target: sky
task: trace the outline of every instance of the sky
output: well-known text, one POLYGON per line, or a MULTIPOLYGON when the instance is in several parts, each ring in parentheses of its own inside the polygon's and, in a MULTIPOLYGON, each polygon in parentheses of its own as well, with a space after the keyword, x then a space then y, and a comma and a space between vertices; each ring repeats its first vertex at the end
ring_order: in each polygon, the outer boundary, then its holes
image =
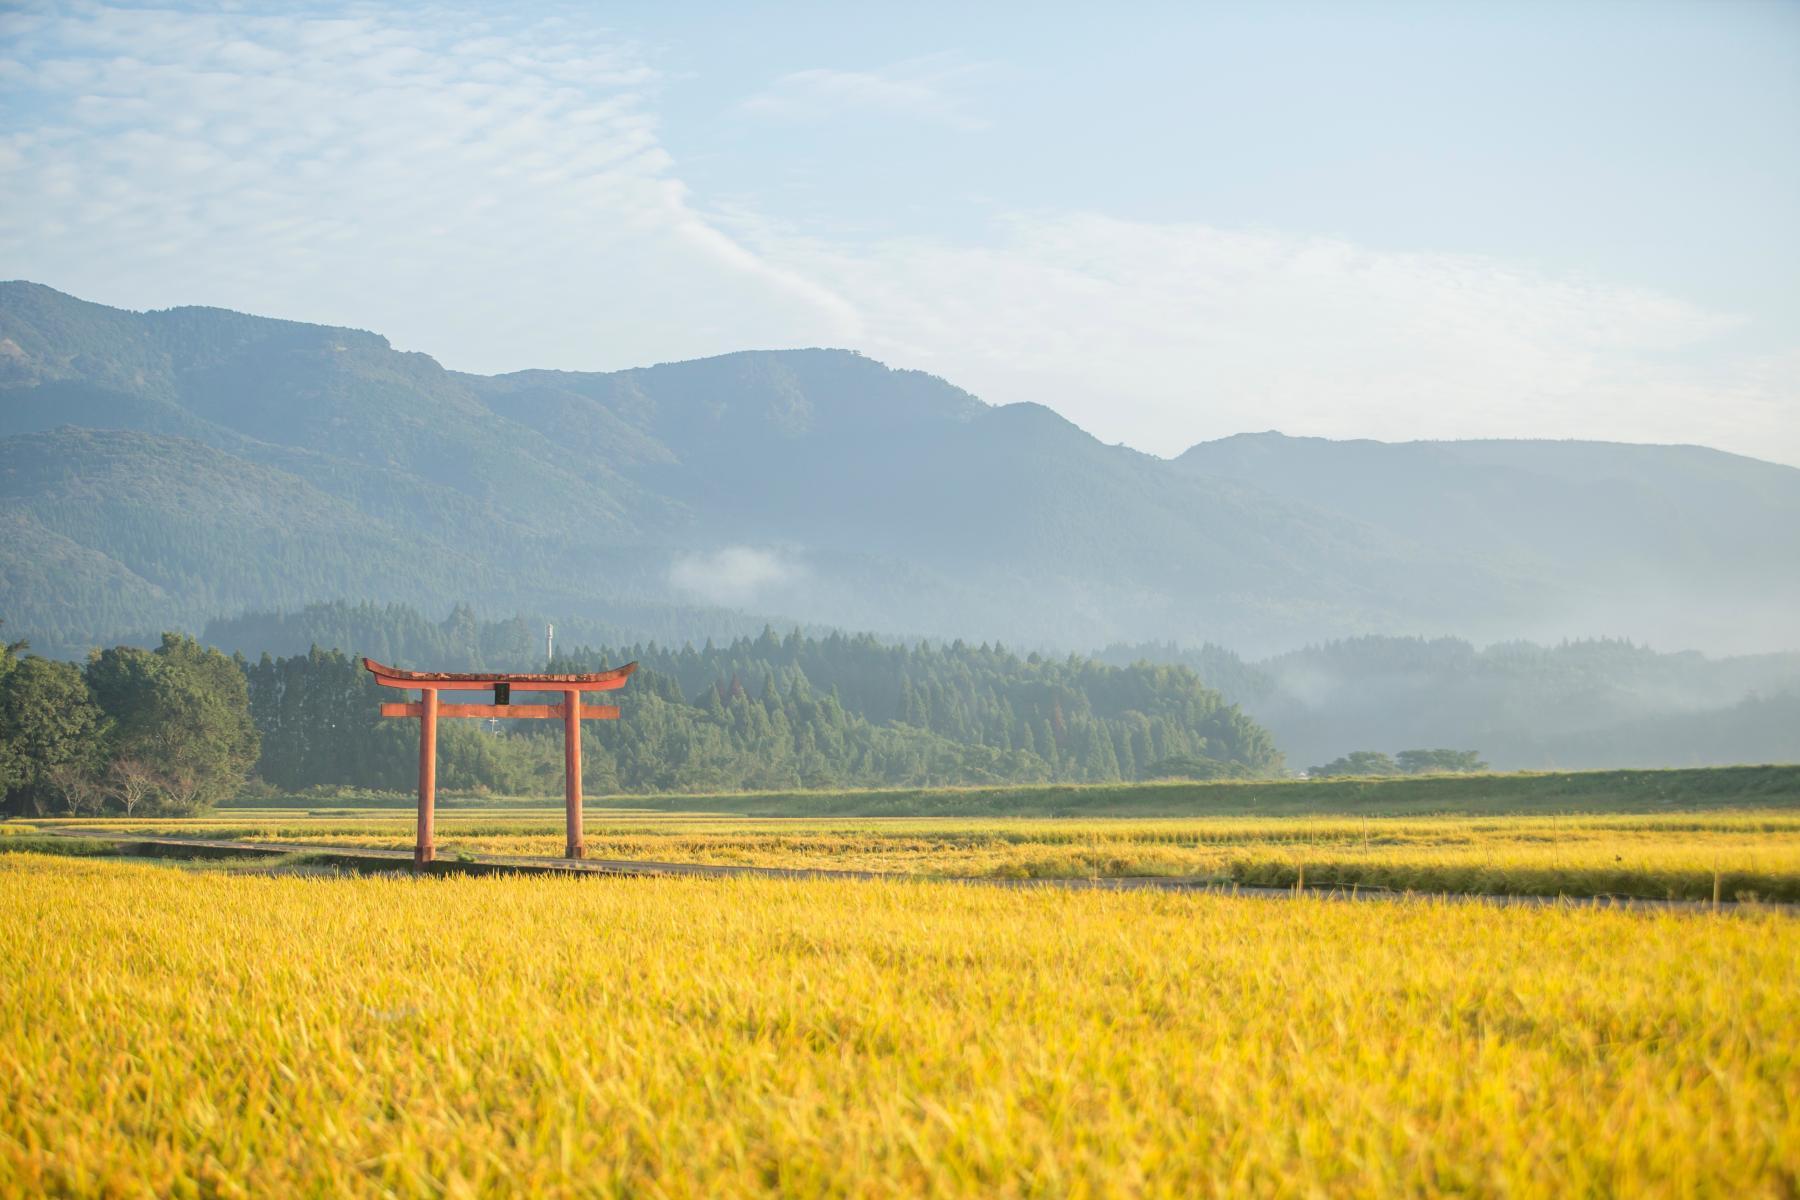
POLYGON ((1334 3, 426 6, 0 4, 0 273, 133 310, 199 304, 373 330, 459 370, 616 369, 745 349, 835 345, 942 376, 993 403, 1039 401, 1103 439, 1164 456, 1242 430, 1390 440, 1507 436, 1699 443, 1800 466, 1800 1, 1334 3))

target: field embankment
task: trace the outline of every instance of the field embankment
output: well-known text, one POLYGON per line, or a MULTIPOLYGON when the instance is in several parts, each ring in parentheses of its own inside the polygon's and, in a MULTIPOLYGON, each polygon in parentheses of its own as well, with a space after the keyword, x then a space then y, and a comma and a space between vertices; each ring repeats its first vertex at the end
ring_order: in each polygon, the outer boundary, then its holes
POLYGON ((1394 815, 1438 813, 1497 814, 1565 812, 1651 812, 1678 809, 1800 807, 1800 764, 1717 768, 1422 776, 1395 778, 1190 782, 805 792, 699 796, 638 796, 618 798, 621 805, 666 811, 720 811, 752 816, 1149 816, 1351 814, 1394 815))
MULTIPOLYGON (((727 814, 764 817, 1016 817, 1129 816, 1137 817, 1331 815, 1630 813, 1800 807, 1800 764, 1674 769, 1502 773, 1381 778, 1294 779, 1203 782, 1186 781, 891 789, 825 789, 804 791, 635 794, 588 797, 588 809, 727 814)), ((351 791, 338 800, 330 793, 306 793, 233 803, 231 809, 411 808, 412 796, 351 791)), ((536 808, 547 798, 440 797, 440 808, 536 808)))
MULTIPOLYGON (((780 818, 638 812, 589 814, 584 826, 588 853, 595 859, 716 866, 858 871, 920 877, 994 879, 1175 878, 1222 884, 1536 896, 1606 896, 1653 900, 1800 901, 1800 811, 1756 811, 1546 816, 1070 818, 780 818)), ((221 813, 214 819, 105 822, 112 834, 389 851, 404 855, 415 839, 412 816, 382 810, 264 811, 221 813)), ((459 810, 439 816, 437 831, 440 855, 555 857, 564 849, 564 817, 560 809, 459 810)), ((19 848, 42 848, 42 835, 19 848)))

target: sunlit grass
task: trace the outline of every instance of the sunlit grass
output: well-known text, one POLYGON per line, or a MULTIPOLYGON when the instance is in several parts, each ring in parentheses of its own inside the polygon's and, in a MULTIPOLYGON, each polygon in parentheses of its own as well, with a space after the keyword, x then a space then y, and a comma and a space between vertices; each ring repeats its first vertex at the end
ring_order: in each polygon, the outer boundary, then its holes
POLYGON ((928 885, 528 878, 248 878, 16 855, 0 863, 0 1193, 162 1195, 856 1195, 1787 1196, 1796 1185, 1800 924, 1784 916, 1247 901, 1216 896, 1023 892, 928 885))

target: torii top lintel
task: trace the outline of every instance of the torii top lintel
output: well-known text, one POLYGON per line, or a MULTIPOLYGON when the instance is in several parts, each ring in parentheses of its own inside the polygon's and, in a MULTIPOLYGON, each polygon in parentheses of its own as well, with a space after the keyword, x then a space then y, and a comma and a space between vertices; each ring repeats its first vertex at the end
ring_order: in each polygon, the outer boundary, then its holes
POLYGON ((379 684, 390 687, 428 691, 471 691, 495 689, 499 685, 517 686, 521 691, 603 691, 622 689, 639 664, 634 662, 604 671, 591 673, 482 673, 418 672, 387 666, 365 657, 362 662, 379 684))

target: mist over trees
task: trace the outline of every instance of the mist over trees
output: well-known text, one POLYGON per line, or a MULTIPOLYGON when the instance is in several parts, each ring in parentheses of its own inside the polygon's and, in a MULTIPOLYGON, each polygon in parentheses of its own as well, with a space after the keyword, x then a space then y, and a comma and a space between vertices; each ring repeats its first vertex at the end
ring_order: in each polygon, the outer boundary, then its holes
POLYGON ((1783 653, 1714 658, 1691 652, 1665 653, 1621 639, 1594 639, 1546 645, 1514 641, 1479 648, 1463 639, 1368 637, 1329 642, 1254 662, 1216 645, 1189 647, 1160 643, 1109 646, 1097 656, 1108 662, 1181 662, 1268 728, 1292 763, 1323 763, 1368 747, 1477 746, 1494 768, 1503 770, 1717 765, 1800 761, 1800 654, 1783 653))

